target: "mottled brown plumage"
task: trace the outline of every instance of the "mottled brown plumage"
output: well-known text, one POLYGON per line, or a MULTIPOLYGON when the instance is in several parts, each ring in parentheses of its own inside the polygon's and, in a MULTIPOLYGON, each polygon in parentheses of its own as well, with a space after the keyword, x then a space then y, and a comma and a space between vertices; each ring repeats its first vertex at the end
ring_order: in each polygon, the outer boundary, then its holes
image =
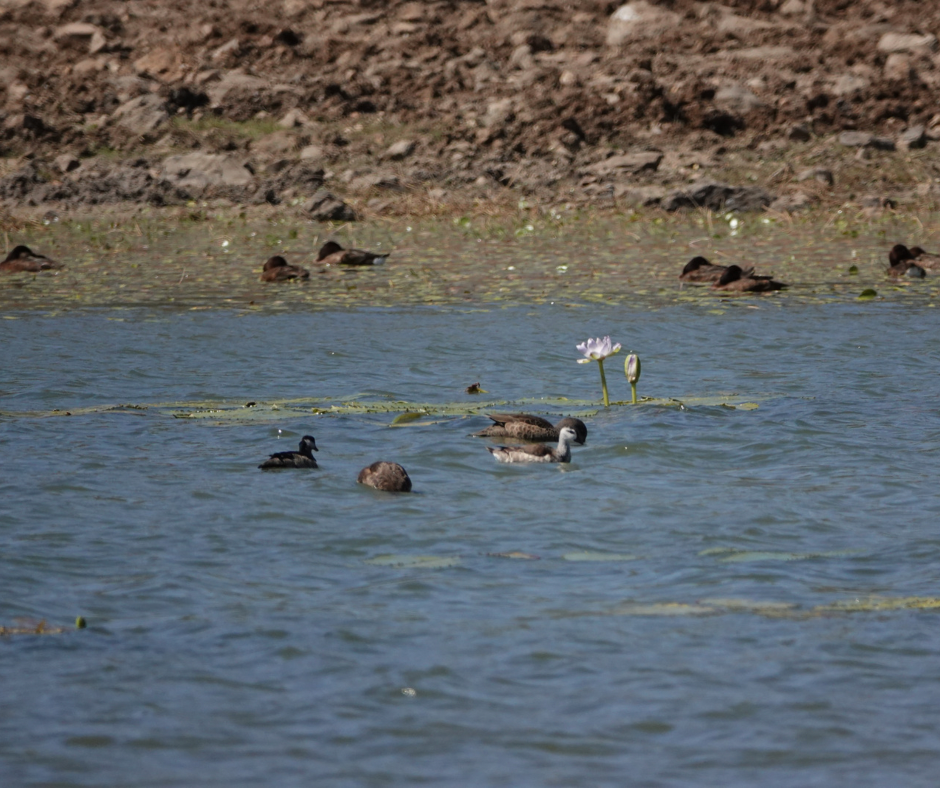
MULTIPOLYGON (((703 284, 717 282, 729 267, 710 263, 705 257, 697 256, 687 263, 679 277, 680 281, 690 283, 699 283, 703 284)), ((747 269, 746 273, 751 273, 754 269, 747 269)))
POLYGON ((489 418, 496 423, 472 435, 476 437, 505 438, 543 442, 553 442, 558 440, 560 429, 567 426, 572 428, 575 432, 575 443, 584 444, 587 436, 587 429, 583 422, 579 419, 568 417, 561 419, 555 426, 542 417, 523 413, 511 414, 489 414, 489 418))
POLYGON ((388 255, 375 253, 357 249, 345 249, 334 241, 328 241, 320 250, 316 261, 325 265, 338 265, 355 266, 376 265, 384 263, 388 255))
POLYGON ((9 273, 24 272, 36 272, 61 268, 61 265, 43 255, 34 252, 28 247, 24 245, 17 245, 0 264, 0 271, 9 273))
POLYGON ((272 256, 264 265, 262 274, 260 279, 264 282, 271 282, 288 281, 298 279, 308 279, 310 275, 308 271, 301 267, 288 264, 286 260, 281 256, 272 256))
POLYGON ((397 463, 382 461, 378 461, 361 470, 357 479, 358 483, 365 484, 381 491, 402 492, 410 492, 412 488, 412 483, 405 469, 397 463))
POLYGON ((563 427, 559 432, 559 439, 557 448, 553 448, 544 444, 486 447, 497 461, 505 463, 570 463, 571 455, 570 443, 575 440, 576 436, 575 430, 570 427, 563 427))
POLYGON ((752 292, 757 293, 774 291, 786 288, 786 284, 774 280, 769 276, 759 276, 743 271, 738 265, 731 265, 712 287, 718 290, 736 292, 752 292))

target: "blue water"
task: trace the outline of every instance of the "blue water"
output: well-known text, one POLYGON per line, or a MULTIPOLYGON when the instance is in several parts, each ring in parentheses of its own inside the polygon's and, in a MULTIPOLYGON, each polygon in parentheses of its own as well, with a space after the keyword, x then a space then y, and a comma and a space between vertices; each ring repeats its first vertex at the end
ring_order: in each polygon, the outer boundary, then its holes
MULTIPOLYGON (((778 298, 695 304, 648 311, 628 307, 350 310, 246 315, 236 311, 102 310, 0 321, 0 627, 24 617, 66 627, 81 613, 89 628, 56 635, 1 637, 0 771, 3 786, 377 786, 426 784, 472 786, 927 786, 936 783, 940 713, 939 611, 878 602, 940 595, 940 490, 937 486, 940 315, 926 306, 879 302, 800 305, 778 298), (223 404, 358 395, 361 400, 474 401, 463 389, 478 380, 491 399, 600 397, 596 366, 576 364, 578 341, 609 333, 644 360, 639 394, 688 404, 621 406, 586 417, 590 435, 569 466, 499 466, 469 433, 486 425, 483 417, 434 417, 392 430, 392 414, 287 416, 274 419, 178 419, 165 407, 46 416, 92 406, 213 401, 223 404), (388 495, 355 484, 358 469, 378 459, 400 461, 414 479, 415 495, 388 495), (316 436, 320 470, 263 474, 256 465, 272 451, 291 449, 307 432, 316 436), (704 398, 757 404, 752 410, 697 402, 704 398), (832 607, 857 602, 857 613, 832 607)), ((606 365, 613 399, 628 398, 620 354, 606 365)))

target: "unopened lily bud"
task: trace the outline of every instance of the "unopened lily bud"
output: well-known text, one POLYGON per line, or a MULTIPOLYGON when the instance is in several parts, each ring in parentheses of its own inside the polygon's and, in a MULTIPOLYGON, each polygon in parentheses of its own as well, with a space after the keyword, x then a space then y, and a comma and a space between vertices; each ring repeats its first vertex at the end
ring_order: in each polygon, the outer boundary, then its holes
POLYGON ((637 383, 640 378, 641 372, 641 363, 639 357, 635 354, 629 354, 625 360, 625 374, 629 383, 632 385, 637 383))

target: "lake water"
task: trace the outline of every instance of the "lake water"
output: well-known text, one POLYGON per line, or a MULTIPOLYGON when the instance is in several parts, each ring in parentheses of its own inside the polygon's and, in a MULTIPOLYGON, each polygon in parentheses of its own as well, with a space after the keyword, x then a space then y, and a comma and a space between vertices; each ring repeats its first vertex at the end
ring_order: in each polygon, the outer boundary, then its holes
MULTIPOLYGON (((282 291, 277 301, 252 278, 232 305, 215 282, 179 302, 108 299, 81 262, 70 275, 88 299, 69 309, 61 280, 39 277, 5 285, 0 336, 0 627, 24 618, 67 627, 80 613, 89 628, 46 636, 1 636, 0 772, 4 786, 573 786, 934 785, 940 764, 940 628, 940 493, 935 476, 940 444, 940 321, 930 282, 897 289, 863 269, 885 300, 857 301, 854 283, 729 300, 666 283, 615 304, 518 294, 502 305, 477 296, 389 307, 309 305, 317 284, 282 291), (488 408, 584 417, 590 434, 568 467, 498 465, 470 433, 485 426, 488 408), (576 343, 606 333, 643 358, 642 404, 600 407, 597 366, 576 364, 576 343), (382 494, 355 484, 359 469, 379 458, 403 463, 415 483, 413 495, 382 494), (271 452, 293 448, 307 432, 317 439, 319 470, 263 474, 256 466, 271 452), (399 412, 423 410, 420 419, 391 427, 399 412), (463 392, 478 380, 486 394, 463 392)), ((500 262, 535 259, 548 270, 564 264, 510 239, 500 245, 500 262)), ((629 399, 622 354, 606 363, 612 400, 629 399)))

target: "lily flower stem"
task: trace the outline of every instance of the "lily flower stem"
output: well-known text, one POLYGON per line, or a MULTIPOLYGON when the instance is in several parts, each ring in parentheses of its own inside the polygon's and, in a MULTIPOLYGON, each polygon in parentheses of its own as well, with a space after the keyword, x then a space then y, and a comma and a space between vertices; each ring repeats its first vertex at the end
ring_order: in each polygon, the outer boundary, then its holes
POLYGON ((636 383, 631 383, 632 404, 637 404, 637 400, 636 383))
POLYGON ((600 372, 601 381, 603 397, 605 407, 609 407, 609 399, 603 363, 603 359, 598 359, 598 364, 600 372))

